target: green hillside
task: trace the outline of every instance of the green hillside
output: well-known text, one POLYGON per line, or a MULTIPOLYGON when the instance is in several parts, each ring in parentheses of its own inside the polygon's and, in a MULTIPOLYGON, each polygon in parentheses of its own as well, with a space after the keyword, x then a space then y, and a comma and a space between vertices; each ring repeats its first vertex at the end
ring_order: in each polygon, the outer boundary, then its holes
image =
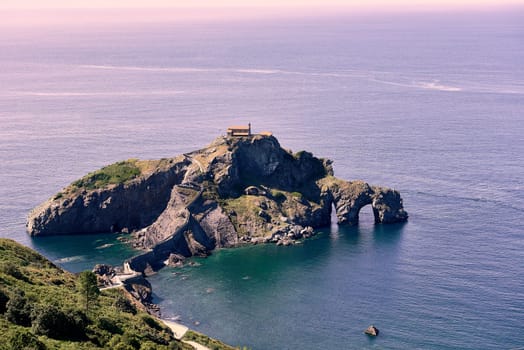
MULTIPOLYGON (((59 268, 39 254, 11 240, 0 238, 0 340, 0 350, 36 349, 94 349, 105 348, 114 350, 177 349, 194 349, 190 345, 177 340, 173 336, 172 331, 156 319, 149 315, 122 289, 112 289, 99 292, 97 286, 89 290, 80 282, 81 278, 59 268)), ((214 349, 233 349, 218 342, 214 349)))

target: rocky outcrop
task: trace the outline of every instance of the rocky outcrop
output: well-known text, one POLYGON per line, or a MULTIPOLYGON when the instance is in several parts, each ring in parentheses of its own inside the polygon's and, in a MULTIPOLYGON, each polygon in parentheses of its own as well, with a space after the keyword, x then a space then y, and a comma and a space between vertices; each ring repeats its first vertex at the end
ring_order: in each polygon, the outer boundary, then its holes
POLYGON ((158 305, 153 303, 153 294, 152 287, 149 281, 141 275, 139 275, 129 278, 123 281, 123 284, 126 291, 131 297, 131 298, 137 301, 135 305, 151 314, 160 317, 160 309, 158 305))
POLYGON ((173 186, 182 181, 190 161, 185 157, 180 157, 168 160, 159 161, 156 168, 140 177, 124 183, 91 190, 71 185, 52 198, 33 210, 29 215, 26 227, 29 234, 36 236, 66 234, 100 233, 133 231, 151 225, 165 209, 173 186))
POLYGON ((95 265, 92 271, 97 277, 98 286, 101 287, 108 287, 113 285, 112 279, 116 276, 117 272, 113 266, 105 264, 98 264, 96 265, 95 265))
POLYGON ((328 191, 331 196, 335 206, 338 224, 343 224, 354 225, 358 224, 360 210, 367 205, 371 205, 374 213, 375 223, 380 224, 384 223, 386 224, 406 221, 408 217, 407 213, 403 208, 403 203, 401 198, 399 192, 388 188, 372 186, 362 181, 354 181, 350 182, 332 178, 328 187, 328 191))
MULTIPOLYGON (((248 243, 271 242, 287 245, 298 239, 311 236, 315 229, 330 224, 332 208, 335 207, 338 224, 357 224, 359 212, 363 206, 372 205, 376 223, 393 223, 407 220, 400 194, 392 189, 372 186, 362 181, 344 181, 334 177, 331 161, 314 157, 311 153, 303 151, 295 154, 283 149, 275 137, 256 135, 247 137, 218 138, 209 147, 171 159, 135 162, 140 168, 140 176, 115 184, 92 188, 83 188, 73 184, 55 197, 34 210, 29 216, 27 228, 31 235, 67 234, 124 231, 133 232, 133 243, 138 248, 143 249, 144 253, 128 261, 126 267, 137 272, 153 271, 166 264, 180 265, 185 257, 197 255, 206 256, 212 249, 248 243)), ((98 176, 94 173, 81 183, 97 184, 98 176)))

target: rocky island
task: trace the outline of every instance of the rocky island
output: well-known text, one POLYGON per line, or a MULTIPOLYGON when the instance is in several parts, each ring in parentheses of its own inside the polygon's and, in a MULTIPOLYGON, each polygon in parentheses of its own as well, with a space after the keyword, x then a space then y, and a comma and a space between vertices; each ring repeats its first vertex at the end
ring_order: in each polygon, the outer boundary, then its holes
POLYGON ((227 136, 219 137, 205 148, 173 158, 146 161, 134 159, 116 163, 89 174, 74 182, 30 213, 27 224, 28 233, 35 236, 117 232, 129 232, 136 247, 143 249, 144 253, 126 262, 126 269, 141 272, 154 270, 166 264, 177 264, 186 257, 207 255, 215 248, 236 246, 242 244, 266 242, 289 244, 295 240, 313 235, 314 229, 330 225, 332 210, 336 212, 339 225, 357 225, 361 207, 372 205, 376 224, 383 224, 407 221, 408 216, 398 191, 384 187, 372 186, 363 181, 347 181, 334 177, 331 160, 314 157, 311 153, 304 151, 293 153, 282 148, 276 138, 269 133, 253 135, 250 128, 243 132, 239 129, 230 129, 227 136))

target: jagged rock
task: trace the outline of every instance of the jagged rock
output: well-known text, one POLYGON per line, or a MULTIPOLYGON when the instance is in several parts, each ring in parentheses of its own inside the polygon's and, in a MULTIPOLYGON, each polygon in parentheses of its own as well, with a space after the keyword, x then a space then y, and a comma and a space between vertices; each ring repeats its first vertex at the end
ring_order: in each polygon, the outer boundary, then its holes
POLYGON ((373 337, 378 336, 379 332, 379 331, 374 325, 370 325, 364 332, 366 334, 373 337))
POLYGON ((114 267, 110 265, 104 264, 96 264, 93 269, 92 272, 99 276, 107 276, 112 277, 116 275, 116 272, 114 267))
POLYGON ((168 266, 177 267, 182 266, 185 259, 186 258, 182 255, 178 254, 170 254, 168 260, 168 266))
POLYGON ((363 181, 346 181, 335 178, 330 160, 316 158, 311 153, 302 151, 294 154, 282 148, 274 136, 255 135, 247 137, 217 138, 209 147, 174 158, 157 161, 136 161, 140 174, 121 183, 92 188, 72 184, 58 195, 34 209, 28 218, 27 229, 31 235, 42 235, 132 231, 133 246, 144 249, 144 253, 126 262, 127 270, 151 273, 164 266, 164 262, 178 264, 181 258, 195 255, 206 256, 215 248, 235 246, 243 242, 251 243, 270 242, 285 245, 292 244, 298 239, 314 235, 314 229, 330 225, 332 208, 334 204, 339 224, 357 224, 359 211, 365 205, 372 205, 376 223, 404 222, 407 218, 399 192, 391 189, 371 186, 363 181))
POLYGON ((307 238, 311 237, 314 233, 314 229, 310 226, 307 226, 307 227, 301 230, 300 233, 303 237, 307 238))
POLYGON ((126 289, 134 298, 138 300, 142 303, 148 305, 146 304, 151 304, 152 300, 152 288, 150 283, 144 277, 140 276, 135 277, 131 278, 124 281, 124 285, 126 289))
POLYGON ((266 243, 266 238, 262 237, 257 237, 252 239, 251 238, 251 243, 253 243, 255 245, 261 243, 266 243))

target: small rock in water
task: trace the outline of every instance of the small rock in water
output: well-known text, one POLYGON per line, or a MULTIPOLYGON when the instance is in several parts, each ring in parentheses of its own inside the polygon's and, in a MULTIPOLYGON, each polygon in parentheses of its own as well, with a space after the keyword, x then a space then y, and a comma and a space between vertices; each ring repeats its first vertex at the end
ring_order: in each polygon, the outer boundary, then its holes
POLYGON ((378 336, 379 332, 378 327, 377 329, 374 325, 370 325, 364 332, 366 334, 370 336, 378 336))

